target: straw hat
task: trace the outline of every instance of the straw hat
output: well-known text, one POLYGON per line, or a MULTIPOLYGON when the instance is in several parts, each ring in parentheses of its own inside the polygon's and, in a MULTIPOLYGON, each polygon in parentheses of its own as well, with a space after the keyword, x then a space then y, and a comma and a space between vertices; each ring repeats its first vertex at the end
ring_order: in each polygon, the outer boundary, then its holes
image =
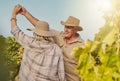
POLYGON ((35 29, 28 29, 26 30, 32 31, 41 36, 54 36, 54 35, 53 31, 49 29, 49 24, 47 22, 43 21, 38 21, 36 25, 35 24, 35 29))
POLYGON ((72 16, 69 16, 67 20, 68 21, 63 22, 65 21, 61 21, 61 24, 65 26, 72 26, 77 28, 79 30, 77 31, 82 31, 83 29, 80 25, 79 27, 80 20, 72 16))

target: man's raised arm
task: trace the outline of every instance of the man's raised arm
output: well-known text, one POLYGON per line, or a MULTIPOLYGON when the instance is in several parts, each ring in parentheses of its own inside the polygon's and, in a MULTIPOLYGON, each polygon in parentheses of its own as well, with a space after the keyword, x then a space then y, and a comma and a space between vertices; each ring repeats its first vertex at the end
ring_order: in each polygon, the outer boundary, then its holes
POLYGON ((40 21, 38 19, 33 16, 22 6, 20 7, 22 7, 19 13, 25 16, 28 21, 34 26, 35 26, 37 21, 40 21))

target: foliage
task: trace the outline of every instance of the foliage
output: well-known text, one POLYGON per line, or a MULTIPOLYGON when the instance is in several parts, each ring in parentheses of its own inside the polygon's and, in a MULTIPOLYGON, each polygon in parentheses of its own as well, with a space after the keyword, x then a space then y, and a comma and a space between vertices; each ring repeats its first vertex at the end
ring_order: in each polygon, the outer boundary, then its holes
POLYGON ((87 41, 86 40, 85 45, 84 49, 83 47, 76 47, 73 52, 73 54, 79 56, 77 59, 78 63, 77 67, 76 67, 75 71, 79 72, 79 75, 82 79, 82 81, 119 81, 120 79, 120 58, 119 60, 120 56, 120 40, 119 42, 117 41, 110 46, 108 45, 103 45, 105 44, 97 41, 87 41), (82 54, 78 54, 78 50, 80 53, 82 54), (89 50, 88 48, 89 46, 89 50))
POLYGON ((115 7, 108 11, 102 10, 102 11, 104 14, 105 24, 95 36, 94 40, 92 41, 89 40, 85 41, 85 46, 83 47, 80 46, 75 48, 74 47, 73 54, 75 58, 78 62, 78 64, 75 70, 75 71, 79 72, 79 76, 81 77, 82 81, 120 81, 120 1, 116 0, 111 0, 113 4, 113 6, 115 7))
POLYGON ((19 67, 20 64, 23 51, 23 47, 17 42, 15 38, 11 37, 9 37, 6 39, 7 45, 8 43, 7 48, 7 55, 6 56, 8 60, 7 61, 7 66, 9 66, 10 77, 13 81, 15 77, 18 73, 19 67))
POLYGON ((7 44, 5 41, 5 36, 4 38, 1 34, 0 37, 0 81, 8 81, 9 77, 9 73, 8 69, 6 65, 7 63, 6 62, 6 58, 5 54, 7 54, 6 48, 6 44, 7 44))
POLYGON ((20 64, 23 51, 23 47, 19 44, 18 43, 15 39, 16 38, 10 37, 5 38, 2 36, 0 36, 0 54, 1 52, 0 57, 3 57, 1 58, 0 59, 0 66, 1 64, 0 69, 0 81, 14 81, 15 77, 18 73, 19 67, 20 64))

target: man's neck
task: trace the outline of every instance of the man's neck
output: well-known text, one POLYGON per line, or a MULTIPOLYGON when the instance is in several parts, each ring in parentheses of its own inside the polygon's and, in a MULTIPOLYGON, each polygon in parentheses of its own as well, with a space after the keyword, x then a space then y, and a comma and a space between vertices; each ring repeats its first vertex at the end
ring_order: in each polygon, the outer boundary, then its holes
POLYGON ((66 40, 67 45, 68 44, 73 42, 74 41, 78 38, 77 34, 76 36, 68 37, 70 38, 65 38, 66 40))

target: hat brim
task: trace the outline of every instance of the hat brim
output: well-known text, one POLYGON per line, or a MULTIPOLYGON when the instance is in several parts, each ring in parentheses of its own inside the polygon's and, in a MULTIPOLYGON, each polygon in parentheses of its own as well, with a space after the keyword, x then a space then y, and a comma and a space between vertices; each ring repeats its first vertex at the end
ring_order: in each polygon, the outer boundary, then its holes
POLYGON ((63 21, 61 21, 61 24, 65 26, 70 26, 77 27, 78 31, 82 31, 83 29, 81 26, 70 24, 63 21))
POLYGON ((45 31, 39 30, 39 31, 34 29, 33 31, 37 34, 41 36, 52 36, 53 38, 54 35, 53 30, 45 31))
POLYGON ((41 30, 33 29, 27 28, 28 31, 32 31, 36 33, 37 35, 44 36, 52 37, 55 36, 54 31, 54 30, 45 31, 41 30))

